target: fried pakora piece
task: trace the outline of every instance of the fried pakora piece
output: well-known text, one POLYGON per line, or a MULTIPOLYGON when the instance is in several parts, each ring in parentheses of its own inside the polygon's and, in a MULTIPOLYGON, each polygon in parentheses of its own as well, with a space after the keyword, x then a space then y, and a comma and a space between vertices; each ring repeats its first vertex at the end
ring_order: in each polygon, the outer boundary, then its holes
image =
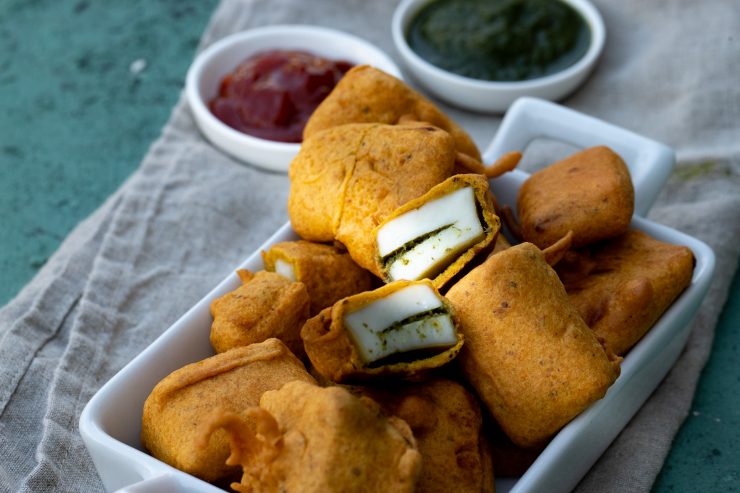
POLYGON ((325 129, 351 123, 376 123, 395 124, 403 119, 427 122, 450 133, 454 139, 456 149, 479 161, 481 156, 472 138, 464 130, 441 111, 430 101, 400 80, 378 69, 366 65, 354 67, 346 73, 334 89, 316 109, 310 117, 304 130, 304 140, 325 129))
POLYGON ((301 240, 276 243, 262 255, 266 270, 279 273, 291 280, 303 283, 306 287, 310 301, 310 315, 313 316, 323 309, 332 305, 339 299, 371 289, 373 276, 354 262, 346 251, 341 251, 334 246, 301 240))
POLYGON ((378 405, 369 399, 356 397, 340 386, 323 388, 300 382, 290 382, 279 390, 266 392, 261 398, 260 407, 247 410, 247 418, 257 423, 256 430, 238 414, 218 411, 201 431, 206 438, 218 430, 224 429, 230 437, 231 451, 227 464, 241 466, 243 470, 241 482, 230 485, 235 491, 246 493, 269 493, 292 492, 318 493, 345 492, 409 493, 414 492, 421 465, 421 458, 408 425, 398 418, 386 418, 380 411, 378 405))
POLYGON ((464 375, 501 427, 515 444, 525 447, 534 446, 546 440, 593 402, 601 398, 619 374, 619 359, 607 353, 570 303, 562 284, 540 250, 530 243, 522 243, 490 256, 484 263, 470 271, 447 292, 446 297, 453 305, 466 341, 458 359, 464 375))
POLYGON ((304 284, 292 281, 283 276, 273 272, 260 271, 255 274, 242 269, 238 274, 243 283, 239 288, 220 297, 212 302, 210 308, 213 319, 210 336, 210 341, 217 354, 239 346, 244 346, 274 337, 283 341, 299 358, 305 354, 300 336, 300 330, 303 324, 309 317, 310 300, 304 284))
POLYGON ((376 268, 372 230, 386 217, 403 204, 422 195, 453 174, 456 153, 453 139, 448 133, 429 124, 412 123, 404 125, 350 124, 331 128, 313 135, 304 142, 289 171, 291 186, 288 204, 288 211, 293 228, 300 237, 306 240, 321 242, 338 241, 345 245, 353 260, 362 267, 380 276, 376 268))
POLYGON ((488 444, 482 434, 482 420, 480 407, 476 398, 461 385, 453 380, 440 378, 411 384, 401 384, 354 388, 353 391, 371 398, 378 403, 386 414, 400 417, 410 426, 422 457, 422 469, 416 492, 423 493, 469 492, 473 493, 492 492, 494 488, 493 469, 488 444))
POLYGON ((441 288, 458 273, 480 252, 488 247, 495 240, 500 228, 500 221, 494 210, 493 200, 487 180, 484 176, 476 174, 453 175, 422 196, 402 205, 373 230, 376 246, 375 260, 387 283, 400 279, 413 280, 429 278, 437 288, 441 288))
POLYGON ((693 271, 694 260, 692 252, 686 247, 661 242, 638 230, 631 230, 622 236, 595 244, 589 248, 566 255, 556 268, 570 299, 585 321, 598 337, 602 338, 609 349, 621 356, 643 337, 665 311, 690 283, 693 271))
POLYGON ((628 169, 621 157, 605 146, 597 146, 578 152, 531 175, 520 188, 517 201, 522 237, 524 241, 533 243, 541 248, 546 248, 565 236, 569 231, 573 231, 572 246, 577 247, 625 233, 628 229, 634 209, 634 190, 628 169))
POLYGON ((346 185, 354 171, 358 150, 362 147, 367 135, 377 126, 373 124, 356 124, 328 130, 304 140, 298 153, 291 163, 289 169, 290 188, 288 202, 288 211, 292 227, 300 237, 306 240, 318 242, 330 242, 334 240, 343 208, 346 185))
POLYGON ((359 381, 386 375, 408 377, 446 364, 456 356, 463 344, 463 338, 458 332, 455 318, 450 305, 437 291, 429 280, 417 281, 397 281, 374 290, 344 298, 307 321, 301 331, 307 355, 315 370, 330 381, 341 382, 359 381))
POLYGON ((269 339, 264 342, 234 349, 183 367, 171 373, 158 383, 144 402, 141 439, 144 447, 155 457, 176 468, 210 482, 234 479, 238 477, 239 469, 225 464, 229 451, 228 437, 224 432, 215 432, 203 447, 198 445, 199 428, 215 407, 237 414, 259 403, 260 398, 265 391, 279 389, 286 383, 294 380, 315 383, 302 364, 283 343, 276 339, 269 339))

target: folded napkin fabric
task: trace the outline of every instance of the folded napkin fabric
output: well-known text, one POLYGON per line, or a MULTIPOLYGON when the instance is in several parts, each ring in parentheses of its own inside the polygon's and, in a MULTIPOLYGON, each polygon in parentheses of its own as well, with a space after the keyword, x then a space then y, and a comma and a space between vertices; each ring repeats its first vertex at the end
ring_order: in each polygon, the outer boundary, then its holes
MULTIPOLYGON (((102 491, 102 486, 77 429, 80 412, 99 388, 287 221, 288 177, 238 163, 211 146, 197 130, 182 99, 136 172, 96 212, 76 228, 28 286, 0 314, 0 491, 102 491)), ((649 491, 675 435, 689 411, 698 376, 710 352, 714 328, 738 262, 740 230, 740 88, 729 68, 740 66, 740 52, 726 37, 740 31, 740 18, 723 15, 725 2, 677 0, 670 10, 658 3, 629 0, 617 4, 599 0, 597 5, 607 21, 608 43, 600 64, 585 85, 562 104, 669 144, 677 150, 680 163, 650 214, 650 218, 700 238, 714 248, 718 258, 716 279, 697 319, 686 348, 670 374, 580 484, 577 491, 649 491)), ((201 48, 234 31, 270 24, 301 23, 328 26, 351 32, 372 42, 399 60, 392 46, 389 22, 397 1, 265 0, 222 0, 204 34, 201 48)), ((501 118, 464 112, 443 106, 484 148, 493 135, 501 118)))

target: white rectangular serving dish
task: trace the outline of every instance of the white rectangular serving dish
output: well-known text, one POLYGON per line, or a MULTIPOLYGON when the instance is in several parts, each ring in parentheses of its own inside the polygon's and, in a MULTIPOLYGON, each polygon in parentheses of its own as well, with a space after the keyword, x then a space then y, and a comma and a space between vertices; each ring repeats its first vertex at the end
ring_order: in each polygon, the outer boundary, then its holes
MULTIPOLYGON (((558 433, 521 478, 495 478, 498 493, 566 492, 572 489, 609 445, 668 372, 684 346, 694 317, 709 287, 715 264, 714 254, 706 244, 685 234, 647 220, 636 214, 631 225, 664 242, 688 246, 694 253, 696 264, 690 285, 649 332, 625 357, 620 376, 604 397, 578 416, 558 433)), ((157 382, 176 369, 212 355, 209 339, 211 321, 210 302, 242 284, 233 272, 101 388, 85 407, 80 418, 80 432, 107 491, 146 492, 162 491, 183 492, 217 492, 222 490, 167 465, 146 453, 140 443, 141 422, 143 403, 157 382)), ((673 152, 663 145, 555 104, 525 97, 513 105, 484 156, 487 163, 508 150, 524 149, 532 139, 543 136, 584 147, 607 144, 626 158, 635 185, 637 214, 646 213, 673 167, 673 152)), ((515 205, 516 191, 528 175, 516 170, 490 182, 499 203, 515 205)), ((275 243, 298 238, 287 223, 281 228, 256 252, 235 268, 263 269, 260 251, 275 243)))

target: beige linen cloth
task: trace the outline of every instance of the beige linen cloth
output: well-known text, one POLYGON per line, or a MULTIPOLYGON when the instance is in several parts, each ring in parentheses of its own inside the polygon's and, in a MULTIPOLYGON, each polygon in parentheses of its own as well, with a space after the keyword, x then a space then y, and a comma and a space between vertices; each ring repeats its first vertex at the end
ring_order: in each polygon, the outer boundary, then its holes
MULTIPOLYGON (((287 177, 239 164, 212 147, 195 128, 186 105, 181 101, 138 169, 97 212, 78 226, 29 285, 0 312, 0 491, 102 491, 102 486, 77 430, 80 412, 97 389, 168 327, 286 221, 287 177)), ((649 217, 706 241, 717 254, 717 274, 686 348, 673 370, 580 484, 578 491, 648 492, 661 467, 674 435, 689 411, 698 377, 711 349, 714 328, 737 264, 740 233, 740 85, 737 80, 740 63, 740 14, 734 2, 679 0, 660 2, 598 0, 609 33, 605 51, 597 68, 585 85, 563 104, 668 144, 677 150, 679 164, 649 217)), ((241 29, 276 23, 306 23, 340 28, 372 41, 400 62, 391 42, 390 19, 397 1, 264 0, 224 0, 215 12, 201 46, 241 29)), ((493 135, 501 118, 467 113, 446 108, 484 148, 493 135)))

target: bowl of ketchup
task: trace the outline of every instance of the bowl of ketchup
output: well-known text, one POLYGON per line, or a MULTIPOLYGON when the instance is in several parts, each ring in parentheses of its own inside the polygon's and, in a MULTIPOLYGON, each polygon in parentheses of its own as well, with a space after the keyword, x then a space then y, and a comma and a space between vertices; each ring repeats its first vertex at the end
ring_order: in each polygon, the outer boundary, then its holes
POLYGON ((332 29, 300 25, 275 25, 236 33, 213 44, 196 57, 188 72, 186 80, 186 97, 197 126, 212 144, 236 159, 265 169, 286 172, 301 143, 303 127, 313 111, 328 94, 348 69, 355 65, 369 64, 400 78, 400 70, 386 54, 370 43, 353 35, 332 29))

